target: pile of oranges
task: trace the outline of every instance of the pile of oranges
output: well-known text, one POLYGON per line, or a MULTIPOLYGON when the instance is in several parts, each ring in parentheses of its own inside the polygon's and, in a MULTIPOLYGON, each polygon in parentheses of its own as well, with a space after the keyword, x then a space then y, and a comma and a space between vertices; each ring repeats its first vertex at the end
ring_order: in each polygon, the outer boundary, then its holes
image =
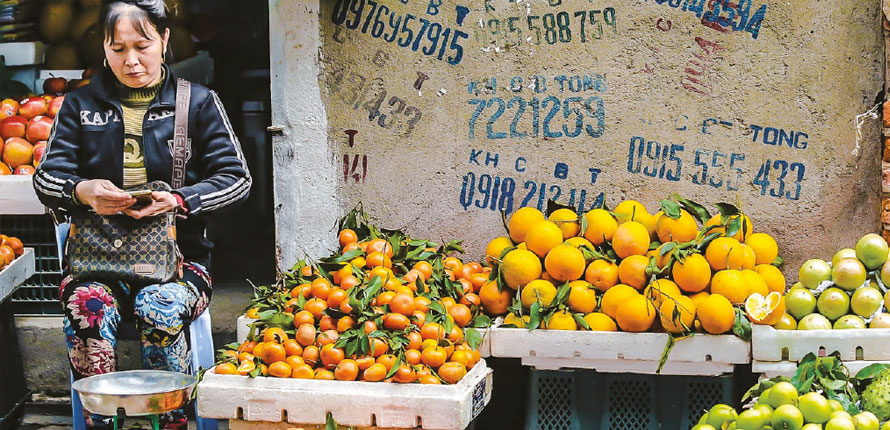
POLYGON ((439 246, 429 241, 413 239, 399 232, 387 235, 370 225, 355 222, 339 231, 339 252, 313 263, 300 262, 272 287, 256 287, 257 296, 246 315, 259 320, 255 324, 260 334, 222 350, 214 372, 221 374, 357 381, 438 384, 455 384, 481 360, 478 348, 483 336, 475 329, 490 326, 490 319, 481 313, 479 293, 492 271, 475 262, 465 263, 450 254, 461 251, 458 241, 439 246))
POLYGON ((0 270, 9 265, 13 262, 13 260, 24 253, 24 247, 22 241, 15 237, 0 234, 0 270))
POLYGON ((483 299, 484 310, 491 315, 506 315, 504 323, 520 327, 572 330, 582 329, 631 332, 660 331, 675 333, 705 332, 718 335, 732 330, 737 319, 746 319, 745 313, 736 308, 750 297, 763 298, 776 291, 779 296, 785 289, 785 278, 775 264, 780 264, 776 241, 766 233, 754 233, 750 219, 733 206, 723 203, 717 205, 722 213, 711 216, 703 206, 676 196, 661 202, 661 210, 652 215, 641 203, 631 200, 622 201, 611 211, 604 208, 594 209, 580 216, 568 207, 555 210, 547 217, 535 208, 525 207, 513 214, 508 223, 508 236, 495 238, 486 247, 486 259, 498 269, 499 288, 510 305, 488 307, 483 299))

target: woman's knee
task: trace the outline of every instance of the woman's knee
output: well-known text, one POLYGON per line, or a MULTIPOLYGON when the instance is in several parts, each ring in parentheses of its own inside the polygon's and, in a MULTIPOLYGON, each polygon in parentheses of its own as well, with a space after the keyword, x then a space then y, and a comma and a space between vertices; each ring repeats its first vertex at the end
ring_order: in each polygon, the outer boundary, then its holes
POLYGON ((110 324, 112 332, 116 327, 120 319, 117 300, 108 286, 97 282, 84 282, 82 283, 70 283, 66 285, 63 293, 60 297, 65 315, 73 326, 79 329, 102 328, 110 324))
POLYGON ((179 283, 154 284, 141 289, 135 296, 134 305, 135 314, 139 321, 155 329, 162 330, 171 334, 177 334, 191 318, 191 310, 194 305, 195 299, 194 294, 188 291, 188 287, 179 283))

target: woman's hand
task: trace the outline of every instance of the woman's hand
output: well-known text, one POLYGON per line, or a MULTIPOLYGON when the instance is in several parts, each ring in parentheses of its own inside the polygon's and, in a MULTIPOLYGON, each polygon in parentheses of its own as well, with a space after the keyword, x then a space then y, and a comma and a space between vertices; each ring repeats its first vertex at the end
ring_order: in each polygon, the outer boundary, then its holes
POLYGON ((112 182, 102 179, 96 179, 83 181, 78 183, 74 191, 76 197, 78 201, 91 207, 97 214, 104 215, 111 215, 116 214, 128 208, 136 203, 136 199, 132 197, 126 192, 115 186, 112 182))
POLYGON ((151 195, 152 201, 149 205, 136 209, 129 208, 122 211, 123 213, 136 219, 140 219, 144 217, 148 217, 172 211, 178 207, 178 202, 174 195, 168 192, 162 191, 154 191, 151 195))

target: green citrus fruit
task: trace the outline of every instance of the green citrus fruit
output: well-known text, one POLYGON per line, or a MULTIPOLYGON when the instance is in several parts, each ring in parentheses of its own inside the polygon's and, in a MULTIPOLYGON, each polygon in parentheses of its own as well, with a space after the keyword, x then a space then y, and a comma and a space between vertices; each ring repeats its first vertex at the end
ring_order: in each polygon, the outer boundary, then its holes
POLYGON ((822 395, 814 392, 810 392, 799 397, 798 402, 798 407, 807 423, 814 423, 821 424, 826 422, 829 420, 832 410, 828 400, 822 395))
POLYGON ((824 315, 817 313, 813 313, 806 316, 799 321, 798 326, 798 330, 828 330, 832 329, 832 325, 830 321, 824 315))
POLYGON ((717 429, 721 429, 725 422, 733 422, 738 416, 734 408, 725 404, 719 404, 712 407, 708 412, 708 416, 707 423, 717 429))
POLYGON ((817 300, 810 290, 803 288, 798 288, 790 290, 786 295, 785 298, 786 311, 798 321, 805 316, 810 314, 815 311, 817 304, 817 300))
POLYGON ((852 419, 845 417, 839 416, 829 420, 825 425, 824 430, 856 430, 856 427, 852 419))
POLYGON ((869 325, 869 328, 890 328, 890 314, 886 313, 880 313, 873 318, 869 325))
POLYGON ((832 287, 825 290, 817 299, 817 307, 818 311, 833 322, 850 311, 850 297, 846 292, 836 287, 832 287))
POLYGON ((856 258, 856 251, 851 248, 843 248, 836 252, 832 258, 831 262, 832 266, 836 266, 838 261, 845 258, 856 258))
POLYGON ((774 410, 771 417, 771 425, 774 430, 801 430, 804 423, 804 419, 800 410, 796 407, 790 404, 783 404, 774 410))
POLYGON ((865 321, 857 315, 844 315, 835 322, 832 329, 865 329, 866 325, 865 321))
POLYGON ((856 258, 845 258, 840 260, 832 267, 832 281, 839 287, 848 291, 852 291, 858 288, 865 282, 866 276, 866 270, 864 265, 856 258))
POLYGON ((737 430, 760 430, 765 423, 763 413, 759 410, 751 408, 739 414, 735 422, 737 430))
POLYGON ((826 262, 820 259, 810 259, 803 263, 799 270, 799 280, 806 288, 815 289, 820 283, 831 279, 831 266, 826 262))
POLYGON ((879 420, 873 413, 868 411, 865 411, 853 416, 853 420, 856 430, 879 430, 880 424, 879 420))
POLYGON ((854 313, 864 318, 868 318, 875 314, 881 307, 884 298, 881 292, 875 288, 869 287, 861 288, 855 291, 851 299, 851 308, 854 313))
POLYGON ((798 391, 791 383, 783 381, 776 384, 769 389, 769 394, 768 403, 771 407, 776 408, 788 404, 794 404, 798 397, 798 391))
POLYGON ((884 264, 888 259, 888 252, 890 248, 884 238, 874 233, 870 233, 865 235, 858 240, 855 249, 857 258, 869 269, 873 270, 884 264))

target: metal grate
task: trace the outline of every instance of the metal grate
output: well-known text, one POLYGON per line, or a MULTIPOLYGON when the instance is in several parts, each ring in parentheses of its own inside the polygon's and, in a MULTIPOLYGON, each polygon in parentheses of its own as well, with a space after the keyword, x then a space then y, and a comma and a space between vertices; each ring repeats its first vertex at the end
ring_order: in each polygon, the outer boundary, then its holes
POLYGON ((609 386, 609 428, 616 430, 648 430, 650 426, 650 408, 653 403, 651 397, 654 392, 651 381, 645 380, 614 380, 609 386))
POLYGON ((537 428, 543 430, 573 430, 571 417, 575 407, 574 402, 575 397, 574 388, 574 379, 571 377, 567 378, 541 378, 538 387, 538 405, 537 428))
POLYGON ((687 422, 692 423, 698 422, 702 415, 713 406, 717 404, 727 402, 723 395, 723 389, 720 378, 712 382, 689 382, 686 415, 687 422))
POLYGON ((20 286, 19 290, 12 296, 16 313, 56 314, 61 313, 61 308, 58 303, 58 287, 61 281, 61 277, 55 233, 55 228, 50 215, 1 215, 0 220, 0 233, 17 237, 22 240, 25 246, 34 248, 36 260, 35 274, 20 286))

